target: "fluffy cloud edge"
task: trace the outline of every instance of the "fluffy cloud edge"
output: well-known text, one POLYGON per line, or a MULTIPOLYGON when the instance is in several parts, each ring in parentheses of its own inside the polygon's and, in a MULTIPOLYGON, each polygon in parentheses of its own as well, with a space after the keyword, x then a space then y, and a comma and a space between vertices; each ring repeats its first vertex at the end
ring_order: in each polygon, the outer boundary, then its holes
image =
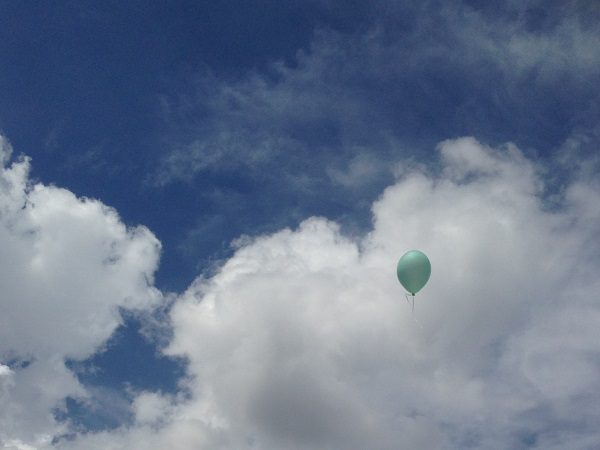
POLYGON ((121 322, 119 308, 149 310, 161 304, 164 296, 153 284, 153 278, 160 256, 160 243, 145 226, 128 227, 123 224, 117 212, 97 200, 78 197, 68 190, 40 183, 32 183, 29 178, 30 160, 22 156, 12 162, 12 148, 6 137, 0 137, 0 160, 4 163, 0 170, 0 239, 4 255, 0 263, 0 277, 3 288, 0 323, 1 401, 3 406, 0 412, 0 445, 27 449, 49 446, 54 437, 68 431, 68 423, 58 422, 52 411, 63 408, 66 396, 86 398, 89 394, 64 363, 67 358, 86 358, 98 350, 121 322))
POLYGON ((189 359, 189 376, 185 383, 190 395, 177 399, 144 394, 137 400, 138 421, 132 428, 80 437, 60 448, 121 449, 137 445, 146 448, 253 448, 276 449, 361 448, 552 448, 587 448, 597 437, 598 414, 594 410, 597 364, 590 354, 597 340, 600 311, 593 297, 598 292, 597 223, 598 184, 575 182, 566 189, 562 207, 548 211, 543 202, 543 170, 512 145, 494 150, 469 137, 442 142, 438 147, 442 169, 437 175, 418 170, 404 171, 373 205, 373 231, 357 240, 342 235, 338 224, 322 218, 309 218, 294 230, 287 229, 239 242, 239 248, 214 276, 197 279, 175 304, 171 316, 175 336, 165 353, 189 359), (434 269, 431 281, 417 301, 417 317, 411 317, 392 269, 401 252, 416 246, 430 255, 434 269))

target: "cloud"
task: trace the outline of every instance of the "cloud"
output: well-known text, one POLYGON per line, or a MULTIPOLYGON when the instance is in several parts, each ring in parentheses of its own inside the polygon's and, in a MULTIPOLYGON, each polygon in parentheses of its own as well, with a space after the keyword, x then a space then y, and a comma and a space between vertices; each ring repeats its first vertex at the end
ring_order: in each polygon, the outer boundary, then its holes
POLYGON ((4 136, 0 135, 0 161, 2 164, 4 166, 11 156, 13 151, 12 147, 10 143, 4 136))
MULTIPOLYGON (((192 179, 207 172, 240 170, 262 182, 272 176, 274 180, 301 178, 312 187, 333 182, 338 188, 350 186, 350 178, 328 177, 344 169, 352 158, 395 162, 416 149, 427 153, 432 143, 453 135, 474 134, 496 143, 511 140, 543 152, 557 147, 579 126, 588 126, 585 112, 594 108, 595 86, 600 76, 600 32, 586 22, 582 1, 543 10, 534 2, 505 3, 502 7, 476 8, 465 3, 421 2, 413 4, 381 1, 373 5, 368 27, 345 32, 324 28, 315 32, 309 51, 298 51, 295 66, 276 61, 263 71, 252 71, 233 80, 206 74, 198 77, 196 94, 165 99, 165 116, 172 126, 171 147, 155 177, 158 183, 192 179)), ((372 180, 390 175, 385 164, 365 174, 372 180)), ((385 178, 379 189, 391 180, 385 178)))
POLYGON ((358 240, 343 235, 337 223, 318 217, 307 218, 299 227, 240 241, 235 253, 212 278, 199 277, 177 301, 171 313, 174 337, 166 353, 188 357, 187 395, 176 398, 144 394, 136 402, 137 423, 129 428, 81 436, 59 448, 111 449, 140 448, 290 449, 439 448, 589 448, 598 440, 598 340, 600 332, 598 234, 598 183, 576 182, 567 187, 560 207, 549 209, 541 195, 544 190, 543 167, 526 158, 513 144, 491 149, 470 137, 439 143, 439 172, 408 167, 372 206, 373 230, 358 240), (394 274, 397 257, 412 247, 428 253, 433 265, 431 281, 417 298, 414 318, 394 274))
MULTIPOLYGON (((51 411, 63 407, 66 396, 85 397, 89 395, 65 365, 65 358, 85 358, 95 353, 110 336, 121 320, 118 308, 147 309, 159 304, 162 294, 153 287, 153 275, 158 263, 160 244, 146 227, 128 228, 123 224, 115 211, 96 200, 77 197, 67 190, 38 183, 34 184, 28 179, 29 160, 22 157, 10 165, 0 167, 0 243, 3 255, 0 261, 0 282, 2 286, 0 327, 0 445, 27 448, 41 446, 50 442, 55 434, 65 431, 67 425, 56 423, 51 411)), ((0 141, 0 159, 7 165, 11 155, 10 144, 2 137, 0 141)))
MULTIPOLYGON (((574 5, 540 10, 538 3, 503 2, 501 6, 480 7, 471 2, 399 2, 378 1, 367 7, 359 26, 331 29, 325 25, 315 31, 308 49, 299 50, 293 62, 274 61, 262 68, 227 77, 205 71, 198 74, 188 92, 164 97, 164 155, 151 179, 156 189, 170 189, 182 182, 195 191, 203 210, 202 224, 190 224, 185 234, 194 239, 195 246, 186 245, 190 238, 180 238, 179 247, 222 252, 222 244, 235 238, 241 229, 250 234, 274 231, 282 226, 297 226, 305 216, 324 215, 340 223, 343 229, 363 231, 369 226, 369 206, 393 179, 399 162, 412 158, 417 165, 435 161, 434 145, 445 139, 469 134, 492 145, 513 141, 529 157, 551 160, 572 137, 588 136, 590 149, 600 145, 597 131, 599 95, 596 87, 600 82, 600 34, 574 5), (210 224, 220 224, 218 236, 204 233, 210 224)), ((333 15, 339 18, 338 2, 325 2, 333 15)))
MULTIPOLYGON (((375 2, 364 28, 316 31, 310 48, 289 64, 277 62, 231 80, 207 73, 199 77, 195 96, 165 99, 165 119, 172 127, 169 150, 153 179, 157 185, 205 177, 221 209, 266 217, 271 225, 325 211, 331 219, 372 205, 372 230, 362 237, 346 236, 344 223, 311 216, 296 228, 239 240, 235 251, 216 274, 199 278, 177 301, 171 313, 174 337, 167 353, 189 359, 189 374, 177 396, 141 392, 131 405, 132 423, 119 429, 59 439, 53 447, 85 449, 221 448, 310 449, 335 448, 589 448, 598 441, 597 327, 599 186, 596 159, 581 156, 598 148, 597 118, 600 35, 592 20, 599 13, 586 2, 554 2, 545 12, 539 2, 507 2, 500 7, 446 6, 434 1, 409 4, 375 2), (396 258, 412 246, 423 249, 435 263, 432 280, 418 301, 414 320, 393 275, 396 258), (544 162, 535 163, 520 151, 547 155, 557 148, 570 177, 556 177, 544 162), (437 141, 467 134, 498 146, 492 149, 471 138, 437 141), (560 185, 549 198, 549 183, 560 185)), ((27 157, 11 162, 12 147, 0 136, 0 222, 2 305, 0 332, 0 447, 50 449, 55 437, 73 430, 52 416, 68 396, 97 401, 64 365, 65 358, 85 358, 98 350, 120 322, 118 308, 150 308, 162 300, 152 280, 161 246, 145 227, 127 228, 112 208, 59 188, 29 181, 27 157)), ((228 224, 222 216, 211 223, 228 224)))

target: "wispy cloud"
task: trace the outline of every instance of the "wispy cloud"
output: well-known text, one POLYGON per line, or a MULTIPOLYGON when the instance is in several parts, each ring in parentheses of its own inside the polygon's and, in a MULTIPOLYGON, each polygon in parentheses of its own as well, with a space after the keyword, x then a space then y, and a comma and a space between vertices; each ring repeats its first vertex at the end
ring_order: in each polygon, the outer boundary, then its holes
POLYGON ((337 170, 351 158, 375 153, 379 159, 394 160, 407 151, 427 151, 418 143, 431 143, 449 136, 470 133, 499 142, 512 140, 527 146, 542 145, 555 148, 583 119, 577 112, 590 107, 597 96, 594 87, 600 76, 600 34, 595 27, 587 26, 576 8, 560 10, 563 15, 543 26, 532 26, 532 9, 506 7, 503 14, 494 15, 463 5, 424 2, 420 7, 400 6, 385 8, 380 4, 368 32, 345 33, 323 30, 315 34, 310 51, 299 51, 294 67, 275 61, 267 71, 255 71, 236 80, 225 81, 210 75, 199 77, 196 97, 166 99, 178 138, 166 156, 157 178, 162 183, 179 178, 189 179, 204 171, 236 168, 262 176, 277 167, 277 177, 301 172, 317 179, 324 177, 327 170, 337 170), (545 136, 535 129, 548 122, 555 126, 557 113, 574 121, 545 136), (552 110, 553 105, 564 108, 564 112, 552 110), (307 158, 318 163, 308 164, 307 158))
MULTIPOLYGON (((199 188, 203 197, 219 192, 248 217, 255 217, 243 207, 252 199, 254 210, 278 223, 292 223, 290 209, 295 207, 306 214, 325 214, 351 228, 362 228, 368 221, 368 206, 391 181, 398 162, 411 157, 416 163, 431 163, 436 142, 468 134, 495 145, 510 141, 520 146, 528 155, 551 159, 570 137, 584 134, 594 141, 586 145, 598 145, 597 134, 589 132, 596 126, 598 93, 595 87, 600 81, 600 34, 575 6, 546 12, 509 4, 487 10, 465 5, 425 2, 412 5, 379 2, 373 6, 366 26, 348 31, 316 30, 309 51, 299 51, 294 65, 275 61, 264 70, 254 70, 233 79, 205 73, 198 75, 193 95, 164 98, 166 121, 171 128, 166 137, 164 157, 152 179, 160 187, 180 180, 199 188)), ((246 224, 250 233, 255 225, 246 224)))

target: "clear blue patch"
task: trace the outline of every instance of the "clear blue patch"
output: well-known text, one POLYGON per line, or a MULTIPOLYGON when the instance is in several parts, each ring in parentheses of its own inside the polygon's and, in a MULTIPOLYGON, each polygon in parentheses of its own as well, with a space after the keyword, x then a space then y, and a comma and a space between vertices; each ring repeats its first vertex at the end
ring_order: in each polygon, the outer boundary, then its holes
POLYGON ((156 342, 152 342, 140 332, 142 324, 136 317, 130 314, 123 314, 124 323, 118 327, 107 343, 104 350, 83 361, 70 360, 66 362, 67 367, 75 373, 80 382, 85 385, 110 387, 112 389, 123 389, 127 388, 136 390, 159 391, 165 393, 175 393, 178 389, 177 383, 185 374, 186 364, 185 359, 162 356, 156 342))
POLYGON ((54 416, 57 421, 62 422, 68 421, 73 431, 80 432, 110 430, 131 423, 133 416, 129 406, 130 402, 128 396, 120 396, 116 393, 109 395, 94 395, 91 399, 87 400, 76 399, 70 397, 66 398, 64 408, 54 410, 54 416))
POLYGON ((528 448, 535 447, 538 441, 538 433, 529 431, 527 431, 522 433, 519 437, 519 440, 521 444, 522 444, 528 448))
POLYGON ((73 429, 79 432, 113 429, 131 422, 132 416, 130 408, 132 399, 136 392, 145 391, 160 392, 164 394, 173 394, 178 392, 178 382, 186 374, 186 363, 184 359, 161 356, 157 343, 144 336, 141 332, 142 323, 134 315, 123 312, 124 323, 118 328, 102 350, 91 357, 83 361, 67 360, 65 365, 76 374, 78 380, 87 388, 90 398, 67 398, 62 408, 55 409, 54 416, 59 421, 68 421, 73 429))
POLYGON ((5 359, 0 359, 0 364, 4 365, 10 368, 11 370, 16 371, 27 368, 33 361, 27 358, 10 357, 5 359))

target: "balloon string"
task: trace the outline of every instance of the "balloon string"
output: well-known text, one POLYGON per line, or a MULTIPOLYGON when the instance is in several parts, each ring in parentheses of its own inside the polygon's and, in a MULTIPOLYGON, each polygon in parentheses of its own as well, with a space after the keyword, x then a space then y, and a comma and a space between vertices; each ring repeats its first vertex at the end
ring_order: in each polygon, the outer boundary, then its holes
POLYGON ((423 328, 423 326, 416 318, 414 314, 414 298, 415 298, 414 294, 406 293, 405 292, 405 297, 407 301, 408 304, 412 306, 412 318, 415 323, 421 328, 423 328), (409 299, 409 297, 412 297, 412 303, 409 299))
POLYGON ((406 293, 405 292, 405 297, 409 305, 411 305, 411 300, 408 299, 411 297, 412 297, 412 312, 414 316, 414 294, 406 293))

